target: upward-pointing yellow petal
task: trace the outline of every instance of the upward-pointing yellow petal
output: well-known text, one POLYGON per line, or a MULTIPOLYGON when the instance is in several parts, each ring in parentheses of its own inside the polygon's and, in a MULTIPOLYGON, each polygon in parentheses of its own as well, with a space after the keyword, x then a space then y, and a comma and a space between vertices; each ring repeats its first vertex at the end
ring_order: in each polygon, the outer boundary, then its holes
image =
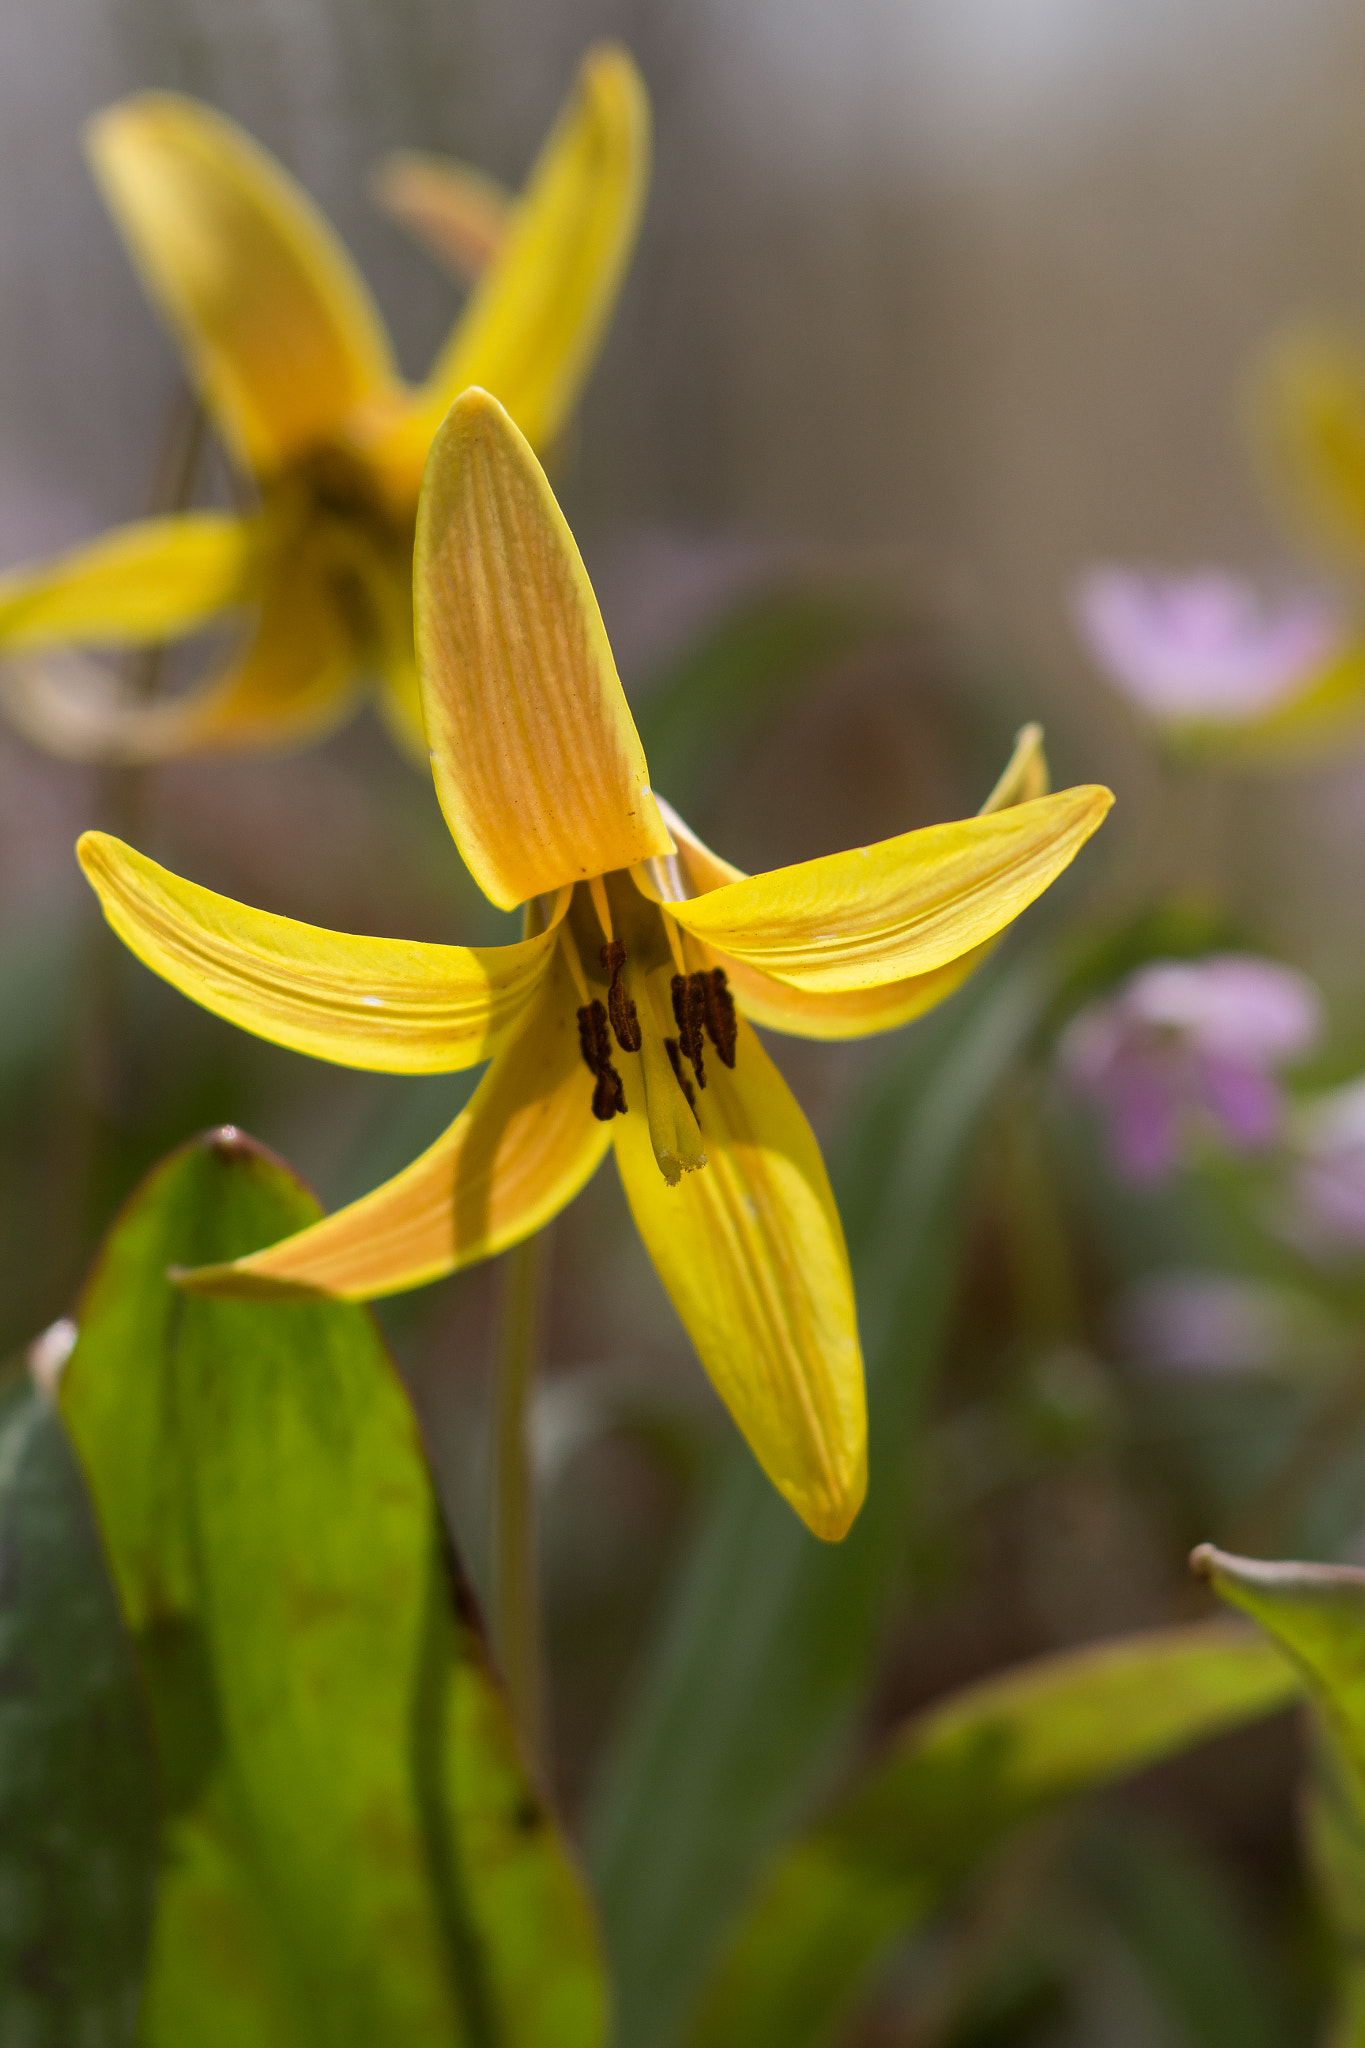
POLYGON ((265 474, 335 431, 354 406, 393 384, 394 373, 387 339, 368 292, 328 223, 299 186, 244 131, 215 111, 177 94, 154 92, 128 99, 94 118, 86 141, 96 178, 149 291, 182 345, 196 382, 227 441, 250 467, 265 474))
POLYGON ((573 94, 541 152, 500 246, 418 401, 428 439, 451 401, 473 383, 495 392, 535 448, 544 449, 563 427, 594 359, 636 238, 648 179, 650 146, 649 107, 644 85, 630 56, 619 47, 604 44, 585 57, 573 94))
POLYGON ((670 840, 650 791, 644 754, 619 681, 597 604, 572 535, 528 443, 495 399, 471 389, 454 404, 433 445, 419 508, 414 577, 417 646, 425 717, 437 793, 460 852, 489 899, 507 909, 541 893, 672 851, 670 840))

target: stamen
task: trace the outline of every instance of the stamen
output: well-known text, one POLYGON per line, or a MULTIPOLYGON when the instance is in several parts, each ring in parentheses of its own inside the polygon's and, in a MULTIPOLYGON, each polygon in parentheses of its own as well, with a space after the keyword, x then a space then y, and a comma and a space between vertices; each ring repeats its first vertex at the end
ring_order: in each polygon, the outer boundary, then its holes
POLYGON ((614 929, 608 896, 604 881, 601 876, 590 877, 588 884, 589 893, 598 917, 601 928, 607 941, 611 942, 614 938, 614 929))
POLYGON ((705 1088, 703 1027, 705 1018, 704 997, 700 985, 702 977, 699 973, 687 976, 673 975, 671 983, 672 1005, 679 1032, 680 1051, 692 1065, 698 1086, 705 1088))
POLYGON ((722 1063, 732 1070, 736 1062, 737 1022, 735 1006, 725 971, 717 967, 694 978, 702 983, 704 1014, 706 1030, 722 1063))
POLYGON ((626 949, 621 941, 611 941, 600 949, 600 963, 610 976, 607 1009, 617 1041, 624 1052, 639 1053, 642 1043, 642 1033, 635 1002, 624 988, 621 977, 626 958, 626 949))
POLYGON ((696 1103, 695 1092, 691 1083, 683 1072, 681 1054, 678 1039, 666 1036, 664 1043, 674 1074, 690 1108, 695 1111, 696 1103))
POLYGON ((625 1114, 627 1109, 621 1077, 612 1064, 607 1013, 600 1000, 594 1000, 576 1010, 582 1057, 596 1081, 592 1104, 593 1115, 600 1121, 609 1121, 616 1113, 625 1114))

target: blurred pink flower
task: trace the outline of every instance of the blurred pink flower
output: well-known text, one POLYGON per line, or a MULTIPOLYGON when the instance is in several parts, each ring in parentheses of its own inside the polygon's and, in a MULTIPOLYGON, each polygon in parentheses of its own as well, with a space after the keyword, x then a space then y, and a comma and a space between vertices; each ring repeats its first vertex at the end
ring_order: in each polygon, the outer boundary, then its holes
POLYGON ((1208 570, 1185 576, 1166 576, 1107 566, 1082 576, 1073 593, 1073 614, 1078 631, 1094 661, 1120 691, 1143 710, 1160 719, 1234 722, 1259 715, 1290 699, 1311 681, 1343 637, 1342 621, 1326 598, 1305 591, 1272 600, 1261 595, 1252 584, 1225 571, 1208 570))
POLYGON ((1319 1249, 1345 1249, 1365 1247, 1365 1077, 1325 1094, 1300 1117, 1296 1140, 1297 1161, 1291 1182, 1293 1236, 1319 1249))
POLYGON ((1058 1049, 1062 1069, 1071 1086, 1098 1106, 1106 1121, 1112 1155, 1122 1176, 1138 1184, 1155 1184, 1173 1174, 1191 1132, 1210 1129, 1238 1150, 1254 1150, 1272 1143, 1280 1133, 1284 1105, 1274 1071, 1310 1050, 1321 1031, 1321 1004, 1316 988, 1305 977, 1276 963, 1248 955, 1222 954, 1195 961, 1156 961, 1136 971, 1112 997, 1089 1005, 1069 1026, 1058 1049))

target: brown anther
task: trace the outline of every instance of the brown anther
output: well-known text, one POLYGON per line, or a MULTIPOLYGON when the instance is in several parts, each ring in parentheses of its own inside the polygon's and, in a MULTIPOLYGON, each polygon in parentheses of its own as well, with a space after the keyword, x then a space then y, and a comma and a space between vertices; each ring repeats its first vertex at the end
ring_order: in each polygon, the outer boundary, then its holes
POLYGON ((666 1036, 664 1043, 674 1074, 689 1106, 695 1111, 696 1102, 694 1089, 690 1081, 683 1072, 681 1054, 678 1039, 666 1036))
POLYGON ((621 979, 627 951, 621 941, 613 940, 602 946, 599 957, 602 966, 610 976, 607 1007, 612 1027, 622 1051, 638 1053, 642 1045, 642 1034, 635 1002, 626 991, 621 979))
POLYGON ((582 1057, 596 1081, 592 1104, 593 1115, 600 1121, 608 1121, 616 1114, 625 1113, 627 1108, 622 1081, 612 1064, 607 1012, 598 999, 576 1010, 582 1057))
POLYGON ((704 1070, 704 999, 700 984, 702 977, 697 974, 688 975, 674 974, 671 984, 672 1005, 679 1032, 680 1051, 692 1065, 698 1086, 704 1088, 706 1084, 704 1070))
POLYGON ((735 1006, 725 971, 718 967, 694 977, 702 983, 706 1030, 722 1063, 731 1070, 735 1067, 737 1040, 737 1020, 735 1006))

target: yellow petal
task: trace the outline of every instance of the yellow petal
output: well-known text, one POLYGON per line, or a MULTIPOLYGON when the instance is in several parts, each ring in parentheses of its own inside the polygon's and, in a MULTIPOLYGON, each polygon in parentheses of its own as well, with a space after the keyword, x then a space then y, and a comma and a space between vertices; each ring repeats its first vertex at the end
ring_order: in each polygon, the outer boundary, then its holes
POLYGON ((1365 548, 1365 352, 1348 337, 1327 328, 1302 328, 1285 333, 1272 344, 1254 370, 1248 386, 1248 417, 1255 450, 1264 463, 1271 489, 1282 493, 1322 540, 1357 560, 1365 548))
POLYGON ((95 118, 87 134, 94 173, 148 290, 181 343, 198 386, 230 445, 256 471, 266 473, 331 434, 355 405, 394 380, 387 340, 366 288, 324 217, 282 167, 230 120, 186 97, 157 92, 136 95, 95 118))
POLYGON ((426 772, 429 761, 414 641, 411 552, 409 548, 387 574, 383 565, 368 580, 377 644, 374 657, 377 665, 376 707, 395 744, 426 772))
POLYGON ((824 1041, 854 1039, 898 1028, 923 1015, 956 991, 986 958, 995 942, 990 941, 935 970, 882 985, 843 991, 812 991, 780 982, 732 956, 709 952, 709 963, 725 968, 736 1003, 752 1022, 784 1034, 824 1041))
POLYGON ((1101 822, 1112 802, 1111 792, 1097 786, 1080 786, 985 816, 921 829, 880 843, 737 881, 667 909, 678 923, 706 943, 800 989, 842 991, 877 987, 940 968, 995 936, 1054 881, 1101 822))
MULTIPOLYGON (((469 948, 339 934, 251 908, 178 877, 109 834, 86 832, 78 843, 79 858, 113 928, 141 961, 196 1002, 248 1031, 294 1050, 362 1069, 395 1072, 446 1072, 468 1067, 490 1057, 523 1020, 556 943, 554 932, 505 947, 469 948)), ((556 921, 568 906, 568 892, 563 892, 556 921)))
MULTIPOLYGON (((708 964, 724 967, 737 1003, 752 1022, 779 1032, 824 1041, 846 1040, 900 1028, 950 996, 987 958, 995 941, 988 941, 940 967, 893 982, 848 990, 810 990, 779 981, 743 960, 707 948, 708 964)), ((655 797, 678 851, 673 862, 650 862, 637 872, 637 881, 654 900, 666 903, 709 892, 745 876, 704 844, 670 805, 655 797)), ((1032 722, 1020 730, 1009 762, 978 813, 981 817, 1047 793, 1048 773, 1041 726, 1032 722)))
POLYGON ((349 716, 358 693, 360 652, 349 619, 321 571, 305 549, 285 553, 274 563, 258 621, 245 649, 205 683, 175 696, 147 701, 130 696, 118 676, 72 659, 30 657, 0 669, 0 697, 11 720, 39 745, 66 758, 109 763, 143 763, 192 753, 284 749, 314 740, 349 716))
POLYGON ((513 207, 512 197, 497 181, 472 168, 444 157, 399 151, 385 160, 376 173, 371 187, 378 204, 461 278, 474 279, 484 270, 505 239, 513 207))
POLYGON ((861 1503, 866 1486, 864 1389, 851 1280, 842 1232, 818 1146, 800 1109, 751 1030, 741 1023, 734 1071, 708 1060, 706 1089, 696 1096, 708 1163, 669 1188, 658 1170, 645 1119, 633 1113, 610 1124, 619 1169, 637 1226, 705 1368, 768 1476, 817 1535, 833 1541, 845 1534, 861 1503))
POLYGON ((472 389, 454 404, 433 446, 419 508, 414 578, 417 641, 426 726, 437 793, 460 852, 485 893, 504 908, 535 895, 672 851, 651 792, 643 751, 619 681, 598 606, 572 536, 530 446, 494 398, 472 389))
POLYGON ((978 816, 985 816, 1046 795, 1050 788, 1050 775, 1044 747, 1043 726, 1032 721, 1019 730, 1010 759, 997 782, 979 809, 978 816))
POLYGON ((22 648, 78 643, 132 643, 180 636, 251 596, 261 537, 259 521, 203 511, 151 519, 116 528, 84 546, 44 562, 23 566, 0 576, 0 646, 22 648))
POLYGON ((564 427, 595 357, 635 241, 649 175, 649 107, 644 85, 628 53, 607 44, 587 54, 570 100, 542 150, 499 250, 418 397, 417 441, 423 449, 453 398, 473 383, 494 391, 534 446, 544 449, 564 427))
POLYGON ((609 1144, 609 1127, 591 1116, 592 1081, 579 1052, 574 1008, 576 997, 560 950, 552 959, 542 995, 521 1035, 497 1057, 462 1116, 412 1166, 370 1195, 280 1244, 225 1266, 198 1270, 186 1283, 202 1291, 256 1295, 306 1289, 353 1299, 373 1298, 417 1286, 502 1251, 544 1226, 576 1194, 595 1170, 609 1144))

